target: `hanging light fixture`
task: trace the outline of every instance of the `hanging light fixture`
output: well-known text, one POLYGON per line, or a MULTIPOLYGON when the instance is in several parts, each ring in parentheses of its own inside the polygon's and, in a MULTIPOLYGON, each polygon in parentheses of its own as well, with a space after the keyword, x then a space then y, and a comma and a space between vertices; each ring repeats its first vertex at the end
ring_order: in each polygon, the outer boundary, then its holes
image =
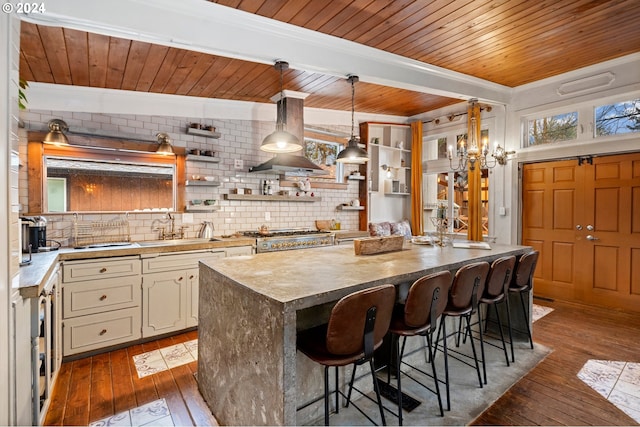
POLYGON ((274 153, 289 153, 298 151, 303 148, 298 138, 285 130, 284 117, 284 106, 283 71, 289 69, 289 63, 282 61, 277 61, 274 66, 280 73, 280 100, 278 104, 279 108, 279 112, 276 124, 276 130, 265 138, 259 148, 263 151, 274 153))
MULTIPOLYGON (((489 152, 488 142, 484 141, 480 149, 476 137, 476 118, 473 114, 470 121, 470 127, 468 131, 469 139, 469 144, 463 139, 460 140, 456 155, 457 161, 456 167, 453 167, 453 150, 452 146, 448 146, 448 157, 450 164, 450 168, 454 171, 466 170, 468 164, 470 170, 474 170, 477 163, 481 169, 492 168, 499 164, 504 166, 508 159, 508 155, 516 153, 513 151, 507 151, 498 144, 491 155, 495 159, 492 161, 488 160, 489 152)), ((478 99, 471 99, 470 104, 476 103, 478 99)))
POLYGON ((163 132, 164 133, 158 133, 156 136, 158 139, 159 146, 155 153, 169 155, 174 153, 171 143, 171 141, 168 134, 163 132))
POLYGON ((359 77, 354 75, 349 75, 347 80, 351 85, 352 92, 351 95, 351 136, 348 142, 347 147, 338 154, 336 161, 342 163, 362 164, 368 162, 368 155, 366 151, 359 147, 359 137, 355 136, 354 116, 355 112, 355 83, 359 81, 359 77))
POLYGON ((56 145, 60 146, 63 145, 69 145, 68 139, 64 133, 66 131, 68 131, 68 127, 66 123, 62 120, 58 119, 51 119, 48 123, 49 132, 43 140, 44 143, 56 145))

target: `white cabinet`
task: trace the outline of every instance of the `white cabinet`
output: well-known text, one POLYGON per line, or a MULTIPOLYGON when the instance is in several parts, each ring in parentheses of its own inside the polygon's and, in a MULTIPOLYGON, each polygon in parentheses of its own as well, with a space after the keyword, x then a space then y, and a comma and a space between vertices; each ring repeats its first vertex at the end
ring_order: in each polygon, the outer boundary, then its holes
POLYGON ((98 349, 135 340, 141 338, 141 324, 142 312, 140 287, 141 283, 141 264, 138 256, 86 260, 63 262, 63 290, 62 294, 63 308, 63 355, 67 356, 98 349))
POLYGON ((226 253, 225 248, 211 251, 199 251, 175 254, 164 254, 143 258, 142 263, 142 303, 143 309, 142 334, 144 338, 197 326, 198 320, 198 264, 200 260, 209 261, 225 257, 226 253))
POLYGON ((39 396, 32 387, 33 379, 37 380, 38 376, 32 367, 37 359, 36 348, 32 347, 32 342, 37 341, 32 332, 32 301, 23 298, 17 289, 12 293, 10 301, 11 309, 9 318, 10 332, 10 337, 8 353, 9 369, 9 376, 8 383, 16 385, 9 390, 10 398, 9 414, 8 419, 10 425, 32 425, 32 419, 37 420, 40 407, 39 398, 32 396, 39 396))

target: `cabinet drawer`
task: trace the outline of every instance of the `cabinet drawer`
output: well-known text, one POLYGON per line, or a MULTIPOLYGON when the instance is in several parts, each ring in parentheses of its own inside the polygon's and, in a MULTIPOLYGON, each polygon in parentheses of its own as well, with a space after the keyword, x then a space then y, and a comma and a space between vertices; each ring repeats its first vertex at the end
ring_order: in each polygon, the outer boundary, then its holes
POLYGON ((130 308, 69 319, 63 322, 63 355, 67 356, 139 339, 141 338, 141 307, 130 308))
POLYGON ((140 306, 141 300, 141 280, 140 276, 128 276, 121 278, 107 279, 84 282, 77 282, 65 284, 63 288, 63 316, 65 319, 73 317, 103 312, 131 307, 140 306))
POLYGON ((98 261, 89 260, 85 261, 72 261, 63 263, 63 283, 118 277, 132 276, 139 275, 141 270, 139 257, 125 257, 116 259, 102 259, 98 261))
POLYGON ((180 270, 198 268, 199 264, 198 265, 199 260, 205 260, 207 261, 220 258, 224 258, 226 256, 224 249, 214 252, 209 251, 203 252, 195 252, 170 255, 162 255, 151 258, 142 258, 142 273, 154 273, 158 272, 180 270))

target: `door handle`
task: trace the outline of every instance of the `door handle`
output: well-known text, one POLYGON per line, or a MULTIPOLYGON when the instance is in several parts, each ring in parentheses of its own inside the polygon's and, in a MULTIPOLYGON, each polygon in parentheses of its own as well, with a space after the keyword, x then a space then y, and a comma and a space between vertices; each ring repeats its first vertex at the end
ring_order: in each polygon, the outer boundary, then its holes
POLYGON ((587 225, 587 227, 586 227, 588 231, 593 231, 594 229, 595 228, 591 225, 587 225))
POLYGON ((600 239, 592 235, 588 235, 587 234, 586 239, 591 241, 600 240, 600 239))
POLYGON ((579 231, 583 229, 583 227, 579 224, 575 226, 576 230, 580 230, 579 231))

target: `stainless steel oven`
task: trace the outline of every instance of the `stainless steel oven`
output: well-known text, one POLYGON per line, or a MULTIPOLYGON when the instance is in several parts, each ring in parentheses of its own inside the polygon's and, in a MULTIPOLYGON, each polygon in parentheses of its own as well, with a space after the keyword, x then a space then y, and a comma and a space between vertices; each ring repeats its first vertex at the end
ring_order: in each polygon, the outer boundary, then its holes
POLYGON ((335 241, 335 237, 333 233, 314 230, 272 230, 265 233, 249 231, 241 232, 244 236, 256 238, 256 253, 260 253, 309 248, 334 245, 335 241))

